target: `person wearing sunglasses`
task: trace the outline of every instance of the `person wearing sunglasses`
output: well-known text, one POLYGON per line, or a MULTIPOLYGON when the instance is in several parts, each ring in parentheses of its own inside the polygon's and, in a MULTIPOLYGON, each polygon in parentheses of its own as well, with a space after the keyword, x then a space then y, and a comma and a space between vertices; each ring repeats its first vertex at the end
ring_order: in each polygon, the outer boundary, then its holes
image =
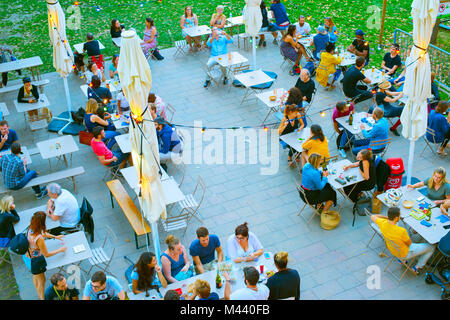
POLYGON ((236 227, 235 231, 235 235, 230 236, 227 241, 227 256, 231 259, 236 263, 252 261, 256 261, 263 253, 263 247, 256 235, 249 231, 248 227, 246 222, 236 227))

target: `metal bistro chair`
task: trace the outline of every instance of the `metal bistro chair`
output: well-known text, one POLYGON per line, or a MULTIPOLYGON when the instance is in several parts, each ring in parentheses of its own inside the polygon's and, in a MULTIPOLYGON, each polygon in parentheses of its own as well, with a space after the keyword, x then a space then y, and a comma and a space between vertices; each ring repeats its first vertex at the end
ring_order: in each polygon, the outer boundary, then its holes
POLYGON ((432 141, 429 141, 426 136, 426 134, 422 136, 426 144, 420 155, 421 156, 422 156, 427 147, 431 150, 433 154, 437 155, 436 146, 437 145, 441 143, 437 142, 436 141, 436 137, 435 130, 429 127, 427 127, 426 132, 432 136, 432 141), (430 143, 435 145, 435 149, 434 150, 430 144, 430 143))
POLYGON ((198 211, 204 199, 206 191, 206 186, 203 179, 199 176, 198 176, 196 185, 194 190, 192 194, 186 195, 184 200, 178 202, 181 208, 180 215, 186 212, 201 222, 203 221, 199 217, 199 213, 198 211), (199 202, 196 200, 196 196, 200 198, 199 202))
POLYGON ((184 213, 180 213, 180 214, 176 216, 168 217, 164 220, 161 220, 161 223, 165 232, 170 233, 175 230, 183 229, 184 228, 183 236, 185 235, 187 228, 189 222, 192 216, 192 214, 188 212, 184 213))
POLYGON ((387 138, 389 139, 377 140, 371 141, 371 145, 370 148, 372 148, 373 154, 376 154, 380 156, 381 158, 385 155, 392 140, 392 138, 387 138), (381 146, 382 146, 385 145, 384 149, 374 150, 374 147, 381 146))
POLYGON ((222 74, 220 70, 220 68, 218 64, 214 64, 211 68, 208 67, 206 63, 201 65, 205 73, 209 78, 211 82, 212 82, 217 86, 219 86, 219 81, 220 80, 216 79, 216 77, 220 72, 220 79, 222 79, 222 74))
POLYGON ((241 65, 233 66, 231 67, 230 72, 231 76, 233 77, 230 82, 231 85, 229 87, 228 92, 230 92, 233 85, 233 83, 235 79, 235 75, 238 74, 242 73, 242 72, 250 69, 250 65, 248 64, 239 64, 241 65))
POLYGON ((91 249, 92 253, 92 257, 88 259, 91 265, 91 266, 87 273, 88 277, 94 267, 98 267, 106 273, 111 273, 109 271, 109 267, 115 254, 117 237, 108 225, 106 225, 106 234, 105 238, 101 247, 91 249), (105 251, 107 245, 108 239, 112 246, 112 250, 109 256, 105 251))
POLYGON ((120 172, 120 164, 119 164, 115 166, 105 166, 106 168, 105 174, 102 180, 105 182, 111 180, 113 180, 117 178, 122 177, 122 175, 120 172))
POLYGON ((315 206, 309 203, 309 202, 307 199, 303 189, 301 186, 300 187, 295 179, 294 181, 296 185, 296 188, 299 194, 299 196, 302 200, 304 203, 304 205, 297 215, 299 215, 309 224, 316 215, 320 217, 322 215, 321 214, 315 206), (313 211, 313 213, 309 220, 307 221, 303 214, 301 214, 304 210, 306 206, 309 206, 313 211))
POLYGON ((169 103, 167 103, 166 106, 166 111, 165 109, 167 119, 170 123, 172 122, 176 109, 169 103))
POLYGON ((414 275, 418 275, 409 267, 412 266, 417 257, 415 257, 408 259, 402 258, 398 258, 399 255, 400 257, 400 251, 399 247, 396 243, 391 240, 384 237, 385 243, 386 241, 386 246, 392 255, 392 257, 385 269, 384 272, 387 270, 397 279, 399 283, 402 279, 408 270, 410 270, 414 275), (394 260, 395 259, 397 259, 405 269, 403 273, 401 275, 399 279, 392 271, 388 270, 389 267, 394 260), (390 248, 388 247, 388 243, 392 247, 390 248), (394 252, 390 251, 393 250, 394 252))
POLYGON ((175 41, 172 34, 170 29, 168 29, 168 32, 173 46, 176 50, 173 56, 174 56, 175 60, 178 57, 186 54, 185 48, 187 47, 187 43, 185 39, 175 41))
MULTIPOLYGON (((370 211, 366 208, 364 210, 367 220, 369 226, 373 231, 374 232, 372 236, 366 246, 366 247, 371 248, 370 245, 370 244, 375 236, 376 235, 378 235, 380 239, 384 242, 384 239, 382 234, 379 228, 371 219, 371 215, 370 211)), ((382 253, 383 255, 386 248, 386 245, 382 253)))
POLYGON ((313 122, 311 116, 309 114, 309 110, 310 110, 315 98, 317 90, 315 87, 314 90, 312 94, 311 99, 307 106, 304 107, 305 111, 305 115, 310 122, 313 122))

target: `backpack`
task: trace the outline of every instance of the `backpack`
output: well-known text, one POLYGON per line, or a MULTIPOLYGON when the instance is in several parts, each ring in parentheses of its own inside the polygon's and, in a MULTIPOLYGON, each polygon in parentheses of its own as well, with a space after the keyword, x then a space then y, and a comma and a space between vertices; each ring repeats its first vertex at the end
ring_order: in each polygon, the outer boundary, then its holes
POLYGON ((27 227, 27 229, 24 233, 20 233, 15 236, 11 239, 9 247, 11 251, 19 255, 23 255, 28 251, 29 247, 29 243, 25 232, 29 229, 27 227))
POLYGON ((299 65, 294 65, 291 71, 290 70, 290 74, 291 76, 298 75, 300 74, 301 66, 299 65))
POLYGON ((82 124, 83 124, 84 116, 86 112, 85 111, 81 106, 78 110, 79 111, 73 112, 72 110, 71 114, 72 118, 73 119, 75 123, 82 124))
POLYGON ((303 68, 307 69, 309 71, 310 75, 310 77, 313 77, 315 75, 316 71, 316 66, 315 68, 314 62, 307 62, 303 68))

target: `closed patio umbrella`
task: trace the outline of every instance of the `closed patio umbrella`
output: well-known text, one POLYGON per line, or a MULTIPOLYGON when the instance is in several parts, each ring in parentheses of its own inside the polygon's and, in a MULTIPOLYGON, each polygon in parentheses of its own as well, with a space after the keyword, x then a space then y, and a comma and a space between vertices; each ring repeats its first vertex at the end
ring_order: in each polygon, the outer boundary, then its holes
POLYGON ((143 215, 151 224, 152 234, 155 250, 155 254, 159 263, 161 251, 159 244, 158 228, 157 221, 161 216, 165 219, 166 213, 165 200, 159 174, 159 152, 156 134, 156 130, 151 118, 150 113, 146 108, 152 81, 150 68, 139 43, 140 41, 135 31, 130 30, 122 32, 122 39, 119 62, 117 67, 119 76, 121 80, 121 86, 125 96, 130 105, 132 113, 131 122, 129 127, 132 150, 132 157, 139 183, 139 201, 143 215))
POLYGON ((261 28, 262 24, 262 16, 260 6, 262 0, 245 0, 246 4, 244 11, 244 17, 243 17, 245 25, 245 29, 246 33, 253 37, 252 46, 252 59, 253 69, 256 70, 256 43, 255 39, 259 32, 261 28))
POLYGON ((401 115, 401 121, 403 126, 402 135, 406 138, 410 140, 410 145, 407 174, 407 184, 410 184, 413 164, 415 141, 426 133, 427 123, 427 99, 431 93, 431 72, 429 56, 427 51, 434 24, 435 24, 439 5, 439 0, 413 0, 411 14, 413 18, 413 39, 414 43, 410 55, 410 64, 407 65, 405 77, 404 93, 408 98, 407 102, 401 115))

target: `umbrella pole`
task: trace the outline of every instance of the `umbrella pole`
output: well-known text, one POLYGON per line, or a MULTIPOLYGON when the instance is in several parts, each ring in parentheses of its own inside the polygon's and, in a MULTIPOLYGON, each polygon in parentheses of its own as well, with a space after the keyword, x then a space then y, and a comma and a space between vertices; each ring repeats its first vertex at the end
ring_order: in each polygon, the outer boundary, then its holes
POLYGON ((254 36, 253 35, 252 51, 252 56, 253 54, 252 60, 253 66, 253 70, 256 70, 256 37, 254 36))
POLYGON ((58 134, 62 135, 63 134, 63 130, 73 122, 71 114, 72 108, 71 99, 68 84, 67 77, 63 77, 64 86, 66 97, 67 102, 68 106, 69 116, 68 118, 63 118, 55 117, 52 119, 59 120, 68 121, 68 123, 59 130, 58 134))
POLYGON ((409 134, 410 140, 410 144, 408 160, 407 178, 406 185, 411 184, 412 171, 413 165, 413 159, 414 155, 415 141, 412 136, 413 129, 412 116, 413 116, 412 107, 410 107, 410 126, 409 130, 410 130, 409 134))
POLYGON ((156 222, 152 222, 151 225, 153 243, 154 243, 154 252, 157 259, 158 265, 161 265, 160 257, 161 253, 159 238, 158 228, 158 224, 156 222))

